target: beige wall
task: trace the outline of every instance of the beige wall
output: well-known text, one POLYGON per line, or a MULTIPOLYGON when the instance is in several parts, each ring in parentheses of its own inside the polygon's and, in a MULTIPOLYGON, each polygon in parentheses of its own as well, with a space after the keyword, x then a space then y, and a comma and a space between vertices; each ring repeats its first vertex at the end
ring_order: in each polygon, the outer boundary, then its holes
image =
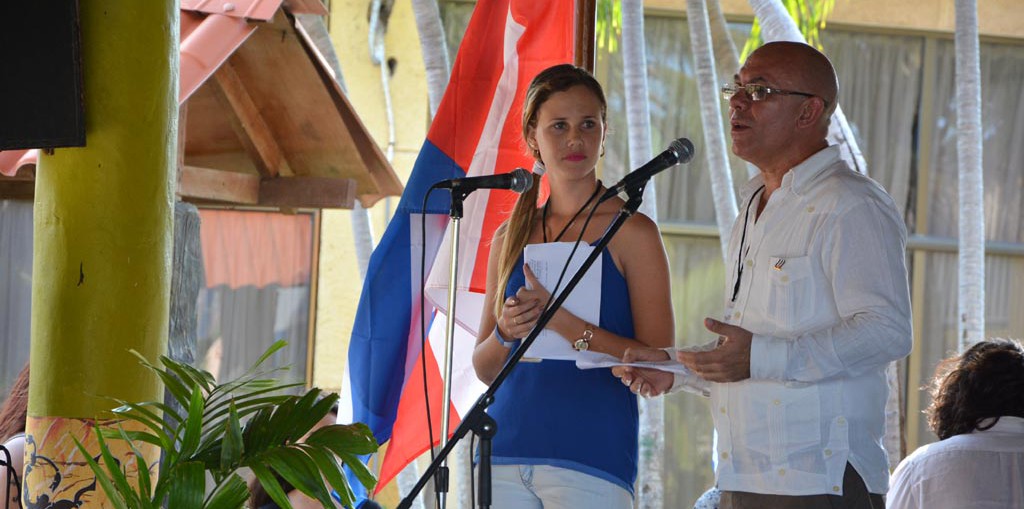
MULTIPOLYGON (((954 0, 836 0, 834 9, 828 20, 832 23, 875 28, 892 28, 953 33, 955 22, 954 0)), ((1024 4, 1019 0, 978 0, 979 29, 982 35, 1024 39, 1024 4)), ((721 0, 723 11, 728 15, 753 16, 748 0, 721 0)), ((671 11, 685 11, 685 3, 680 0, 646 0, 645 5, 649 8, 671 11)))
MULTIPOLYGON (((347 356, 348 345, 362 284, 357 265, 349 211, 325 211, 322 217, 315 341, 313 359, 313 384, 333 392, 339 390, 347 356)), ((406 181, 426 134, 427 118, 426 80, 412 11, 409 2, 396 2, 390 19, 386 40, 386 58, 393 57, 398 61, 390 85, 395 118, 396 144, 392 165, 401 180, 406 181)), ((368 33, 367 0, 332 0, 329 28, 340 62, 350 101, 380 147, 386 153, 388 142, 388 128, 380 68, 372 63, 369 50, 368 33)), ((379 203, 371 209, 375 245, 383 233, 387 218, 386 209, 398 206, 396 197, 379 203)))

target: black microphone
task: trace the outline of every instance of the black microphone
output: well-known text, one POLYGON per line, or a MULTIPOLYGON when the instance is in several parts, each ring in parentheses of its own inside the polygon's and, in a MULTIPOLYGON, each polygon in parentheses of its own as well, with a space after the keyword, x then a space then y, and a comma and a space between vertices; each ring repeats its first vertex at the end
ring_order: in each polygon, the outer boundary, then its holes
POLYGON ((690 161, 693 155, 694 149, 692 142, 685 138, 680 138, 671 142, 669 148, 639 168, 629 173, 616 184, 608 189, 600 199, 599 203, 605 201, 626 190, 642 186, 654 175, 666 169, 681 163, 686 163, 690 161))
POLYGON ((450 189, 454 192, 460 192, 466 195, 477 189, 506 189, 521 194, 532 186, 532 174, 523 168, 518 168, 508 173, 451 179, 442 181, 434 185, 435 188, 450 189))

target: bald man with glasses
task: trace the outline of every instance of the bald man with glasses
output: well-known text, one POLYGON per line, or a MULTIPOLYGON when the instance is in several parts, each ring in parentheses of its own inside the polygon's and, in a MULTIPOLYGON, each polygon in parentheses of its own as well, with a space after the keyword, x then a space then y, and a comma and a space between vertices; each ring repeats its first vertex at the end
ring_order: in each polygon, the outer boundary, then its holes
POLYGON ((906 228, 897 205, 877 183, 851 169, 826 138, 838 91, 837 75, 827 57, 806 44, 775 41, 756 50, 722 92, 729 105, 733 152, 759 169, 759 173, 741 188, 741 209, 733 228, 728 253, 724 314, 720 319, 705 318, 705 327, 719 338, 705 347, 684 350, 630 349, 623 359, 628 362, 677 360, 687 368, 685 375, 634 367, 612 369, 633 391, 648 397, 682 389, 709 396, 717 436, 716 479, 722 494, 721 508, 883 508, 888 484, 888 459, 882 445, 888 391, 886 365, 909 354, 912 345, 911 317, 905 258, 906 228))

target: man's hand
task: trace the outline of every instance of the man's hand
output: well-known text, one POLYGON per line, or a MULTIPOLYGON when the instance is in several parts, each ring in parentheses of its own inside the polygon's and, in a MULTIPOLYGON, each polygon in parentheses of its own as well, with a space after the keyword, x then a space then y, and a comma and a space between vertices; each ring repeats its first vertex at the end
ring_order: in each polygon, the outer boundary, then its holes
POLYGON ((750 378, 750 357, 752 337, 752 333, 740 327, 720 322, 710 318, 705 318, 705 326, 709 331, 719 334, 719 346, 713 350, 702 352, 689 352, 681 351, 677 353, 677 359, 688 368, 706 380, 713 382, 735 382, 750 378))
MULTIPOLYGON (((625 366, 617 366, 612 368, 612 374, 620 379, 633 393, 647 397, 662 395, 670 389, 674 381, 674 377, 672 373, 654 369, 625 366)), ((622 358, 623 362, 653 362, 670 360, 668 353, 660 349, 645 347, 635 347, 627 349, 622 358)))

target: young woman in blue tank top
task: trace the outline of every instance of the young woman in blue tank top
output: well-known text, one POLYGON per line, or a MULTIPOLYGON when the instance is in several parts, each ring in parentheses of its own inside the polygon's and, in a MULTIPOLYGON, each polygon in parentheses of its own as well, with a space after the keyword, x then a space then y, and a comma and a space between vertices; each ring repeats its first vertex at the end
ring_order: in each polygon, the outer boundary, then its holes
MULTIPOLYGON (((538 164, 532 188, 520 196, 508 221, 496 229, 488 264, 486 300, 473 361, 477 375, 484 383, 491 383, 519 341, 532 330, 549 295, 523 263, 522 251, 527 244, 578 240, 591 244, 598 240, 624 204, 618 197, 597 205, 597 198, 605 189, 594 171, 603 152, 606 132, 606 101, 601 86, 587 71, 567 64, 544 69, 531 83, 524 102, 522 125, 525 142, 538 164), (538 209, 541 168, 545 170, 550 188, 550 198, 538 209), (587 215, 596 207, 592 219, 582 232, 587 215)), ((637 469, 638 414, 636 397, 606 369, 578 370, 572 361, 548 360, 518 364, 495 395, 495 403, 487 410, 499 424, 493 444, 493 499, 495 508, 631 508, 637 469)), ((546 326, 575 347, 620 357, 628 347, 670 347, 674 332, 667 259, 658 228, 650 218, 637 213, 627 220, 603 253, 599 323, 589 323, 561 308, 546 326)))

